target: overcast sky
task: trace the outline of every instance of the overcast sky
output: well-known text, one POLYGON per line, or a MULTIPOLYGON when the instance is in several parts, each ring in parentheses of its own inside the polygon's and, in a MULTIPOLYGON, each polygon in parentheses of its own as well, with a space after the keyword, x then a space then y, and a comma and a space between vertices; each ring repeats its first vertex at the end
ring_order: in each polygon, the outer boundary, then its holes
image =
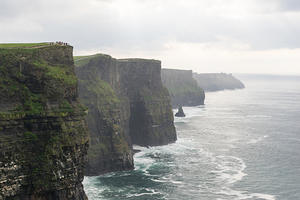
POLYGON ((167 68, 192 69, 197 72, 265 73, 278 74, 300 74, 300 0, 0 0, 0 43, 18 42, 65 41, 74 46, 74 55, 81 55, 100 53, 109 54, 116 58, 133 57, 152 58, 162 60, 163 66, 167 68))

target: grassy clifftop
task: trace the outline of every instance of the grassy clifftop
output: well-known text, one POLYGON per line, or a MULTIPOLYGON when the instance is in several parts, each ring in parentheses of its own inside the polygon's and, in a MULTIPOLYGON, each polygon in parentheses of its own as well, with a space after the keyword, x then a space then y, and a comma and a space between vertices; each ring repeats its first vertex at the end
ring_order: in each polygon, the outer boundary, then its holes
POLYGON ((22 112, 34 114, 63 109, 69 109, 73 106, 67 104, 70 104, 72 98, 77 95, 77 79, 74 72, 74 68, 70 65, 73 61, 68 58, 68 54, 72 53, 72 47, 64 47, 48 46, 48 47, 28 49, 19 48, 15 49, 0 49, 0 104, 0 112, 22 112), (57 54, 61 55, 62 59, 51 54, 53 51, 57 54))
POLYGON ((50 43, 45 42, 43 43, 0 43, 0 48, 35 48, 39 47, 46 46, 50 45, 50 43))

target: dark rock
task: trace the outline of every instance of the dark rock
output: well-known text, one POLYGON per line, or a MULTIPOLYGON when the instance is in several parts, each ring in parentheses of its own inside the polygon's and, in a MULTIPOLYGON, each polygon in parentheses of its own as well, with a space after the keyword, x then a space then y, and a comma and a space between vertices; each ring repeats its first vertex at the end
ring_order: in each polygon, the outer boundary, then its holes
POLYGON ((141 150, 135 149, 133 149, 133 153, 135 154, 141 152, 141 150))
POLYGON ((134 168, 132 150, 130 145, 129 130, 130 106, 129 101, 127 97, 122 98, 121 87, 119 81, 119 70, 117 64, 117 60, 109 56, 108 55, 99 55, 87 57, 83 60, 75 61, 76 66, 76 72, 79 79, 79 94, 81 101, 88 107, 89 111, 87 118, 88 127, 90 131, 90 147, 88 153, 88 163, 85 171, 85 175, 92 176, 114 171, 129 170, 134 168))
POLYGON ((0 49, 0 105, 7 105, 0 107, 0 199, 38 199, 63 200, 67 199, 78 200, 87 199, 82 186, 83 172, 88 146, 88 139, 87 128, 84 120, 85 108, 78 102, 77 89, 77 79, 74 72, 72 46, 55 47, 53 46, 33 49, 0 49))
POLYGON ((126 59, 118 60, 106 55, 98 54, 76 60, 76 72, 80 80, 79 85, 80 97, 82 101, 89 109, 89 113, 87 119, 88 125, 91 132, 91 141, 89 153, 89 160, 86 172, 87 175, 95 175, 111 171, 115 171, 133 169, 133 161, 132 144, 136 144, 144 146, 162 145, 176 141, 176 135, 168 91, 162 85, 160 71, 161 70, 160 61, 140 59, 126 59))
POLYGON ((127 94, 130 104, 130 119, 129 126, 130 130, 129 134, 133 144, 144 146, 152 146, 163 145, 175 142, 177 138, 175 129, 172 109, 169 94, 166 88, 163 87, 161 79, 161 62, 156 60, 136 59, 124 59, 118 60, 118 64, 121 70, 122 68, 121 82, 122 90, 127 94))
POLYGON ((186 70, 166 69, 162 69, 162 80, 164 85, 168 90, 170 94, 171 98, 172 106, 173 108, 177 108, 179 105, 186 106, 193 106, 202 105, 204 104, 205 96, 204 90, 198 86, 196 81, 193 77, 192 70, 186 70))
POLYGON ((185 117, 186 116, 183 110, 182 106, 181 105, 178 109, 178 112, 174 115, 177 117, 185 117))

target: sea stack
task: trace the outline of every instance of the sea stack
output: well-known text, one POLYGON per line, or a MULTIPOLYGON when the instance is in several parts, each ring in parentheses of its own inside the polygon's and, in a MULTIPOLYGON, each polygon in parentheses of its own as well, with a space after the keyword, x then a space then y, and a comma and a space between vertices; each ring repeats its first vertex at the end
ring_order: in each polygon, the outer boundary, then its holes
POLYGON ((183 110, 182 106, 179 106, 178 111, 175 115, 177 117, 185 117, 186 116, 183 110))

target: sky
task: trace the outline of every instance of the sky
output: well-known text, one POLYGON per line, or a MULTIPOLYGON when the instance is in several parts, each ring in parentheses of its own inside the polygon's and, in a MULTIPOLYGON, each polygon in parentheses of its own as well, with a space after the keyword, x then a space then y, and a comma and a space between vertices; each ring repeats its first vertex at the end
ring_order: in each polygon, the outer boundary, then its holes
POLYGON ((196 72, 259 73, 300 75, 300 0, 62 0, 0 0, 0 43, 23 42, 64 41, 74 46, 74 55, 86 55, 98 53, 108 54, 116 58, 126 58, 131 57, 148 58, 161 60, 163 68, 191 69, 196 72))

